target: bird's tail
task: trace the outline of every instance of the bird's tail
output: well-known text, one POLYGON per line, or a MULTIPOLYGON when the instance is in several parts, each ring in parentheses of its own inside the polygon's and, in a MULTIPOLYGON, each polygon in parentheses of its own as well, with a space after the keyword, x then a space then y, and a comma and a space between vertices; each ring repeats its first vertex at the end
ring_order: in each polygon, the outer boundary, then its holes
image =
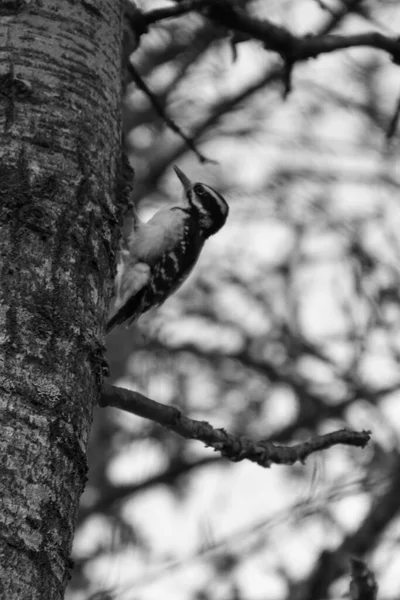
POLYGON ((109 319, 106 325, 106 334, 110 333, 113 328, 119 324, 118 313, 117 313, 110 319, 109 319))
POLYGON ((121 307, 117 311, 108 321, 106 327, 106 333, 108 334, 115 326, 123 324, 130 326, 137 320, 142 313, 142 306, 145 293, 144 288, 136 294, 128 299, 126 303, 121 307))

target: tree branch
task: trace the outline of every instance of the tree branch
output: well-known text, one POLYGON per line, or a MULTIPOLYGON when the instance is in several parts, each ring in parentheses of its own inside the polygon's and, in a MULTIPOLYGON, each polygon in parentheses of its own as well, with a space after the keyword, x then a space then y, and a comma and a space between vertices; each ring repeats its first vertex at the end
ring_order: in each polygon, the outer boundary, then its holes
POLYGON ((399 38, 387 36, 375 31, 351 35, 316 35, 296 36, 282 26, 278 26, 266 19, 259 19, 251 16, 241 9, 226 0, 185 0, 177 6, 155 10, 143 13, 141 21, 147 26, 164 19, 178 16, 193 11, 201 11, 206 17, 231 31, 240 32, 254 39, 261 41, 266 49, 279 53, 285 60, 293 63, 316 57, 321 54, 353 47, 370 47, 382 50, 391 55, 394 62, 400 65, 400 43, 399 38))
POLYGON ((291 465, 299 461, 303 463, 309 455, 317 451, 327 449, 337 444, 365 447, 370 438, 370 433, 365 431, 361 432, 342 430, 313 438, 306 442, 298 444, 292 447, 278 446, 267 440, 254 441, 244 437, 236 437, 222 429, 215 429, 208 423, 204 421, 196 421, 185 416, 176 407, 164 405, 148 398, 139 393, 105 383, 99 403, 101 407, 112 406, 153 421, 171 430, 185 438, 201 440, 207 447, 212 447, 223 456, 234 462, 246 459, 268 468, 273 464, 280 464, 291 465))
POLYGON ((400 114, 400 95, 399 95, 395 109, 389 123, 386 134, 386 140, 389 142, 395 134, 397 130, 400 114))
POLYGON ((322 27, 319 32, 321 34, 325 34, 329 33, 334 29, 341 24, 345 17, 352 13, 356 13, 359 15, 364 16, 360 8, 364 0, 346 0, 342 2, 342 6, 336 10, 332 10, 327 6, 323 0, 316 0, 320 7, 326 11, 330 13, 330 17, 322 27))
POLYGON ((184 0, 176 5, 164 8, 154 9, 142 14, 142 22, 147 26, 154 24, 161 20, 178 17, 191 12, 209 7, 210 3, 210 0, 184 0))
POLYGON ((164 109, 157 97, 150 89, 129 60, 126 67, 131 78, 140 89, 146 94, 153 106, 153 107, 164 121, 168 127, 183 139, 188 147, 193 151, 201 163, 216 163, 213 160, 208 158, 198 151, 193 141, 193 139, 188 137, 183 131, 167 113, 164 109))
POLYGON ((349 588, 351 600, 376 600, 378 588, 374 574, 367 566, 365 562, 356 557, 352 557, 350 560, 351 576, 350 588, 349 588))
POLYGON ((364 556, 378 547, 387 529, 399 515, 400 479, 400 455, 395 451, 395 459, 390 458, 391 468, 386 470, 382 464, 380 468, 380 474, 386 480, 374 488, 372 496, 373 500, 368 512, 363 521, 356 530, 349 533, 345 536, 340 545, 333 549, 323 548, 319 557, 316 561, 311 573, 302 581, 297 581, 289 586, 288 596, 292 600, 308 600, 312 598, 326 598, 331 584, 346 573, 346 567, 343 556, 364 556))
POLYGON ((96 513, 104 513, 109 512, 114 509, 116 504, 131 498, 135 495, 159 485, 174 486, 179 478, 188 474, 206 465, 221 464, 221 457, 215 456, 206 456, 191 462, 183 461, 178 463, 173 462, 165 470, 139 482, 118 485, 106 488, 102 493, 92 504, 81 506, 79 513, 79 522, 81 523, 87 518, 96 513))

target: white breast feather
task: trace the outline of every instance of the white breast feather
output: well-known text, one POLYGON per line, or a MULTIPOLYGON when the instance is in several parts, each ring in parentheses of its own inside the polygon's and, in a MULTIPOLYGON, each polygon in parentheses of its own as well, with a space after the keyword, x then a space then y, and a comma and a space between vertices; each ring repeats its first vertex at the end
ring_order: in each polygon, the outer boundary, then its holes
POLYGON ((183 216, 181 212, 166 208, 159 211, 146 223, 139 222, 139 224, 131 234, 128 240, 128 249, 121 252, 119 264, 117 268, 115 310, 120 307, 132 296, 138 293, 149 282, 151 275, 151 268, 166 252, 170 252, 180 241, 183 231, 183 216))
POLYGON ((126 266, 122 276, 117 283, 115 306, 113 307, 117 310, 126 303, 127 300, 132 296, 136 294, 144 287, 148 284, 151 274, 150 266, 145 263, 139 262, 135 264, 126 266))
POLYGON ((170 252, 179 241, 183 231, 183 220, 181 211, 177 211, 169 209, 161 209, 152 218, 149 222, 141 224, 139 230, 133 232, 129 241, 129 250, 130 260, 142 261, 153 265, 165 252, 170 252))

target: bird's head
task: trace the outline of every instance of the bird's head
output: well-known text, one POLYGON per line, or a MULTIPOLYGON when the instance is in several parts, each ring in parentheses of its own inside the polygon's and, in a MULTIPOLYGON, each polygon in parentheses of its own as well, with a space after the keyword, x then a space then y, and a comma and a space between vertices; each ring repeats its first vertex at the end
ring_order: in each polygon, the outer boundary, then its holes
POLYGON ((184 188, 184 197, 194 215, 198 220, 204 237, 208 237, 216 233, 225 224, 229 210, 228 204, 220 194, 208 185, 199 182, 193 183, 188 178, 177 166, 173 167, 184 188))

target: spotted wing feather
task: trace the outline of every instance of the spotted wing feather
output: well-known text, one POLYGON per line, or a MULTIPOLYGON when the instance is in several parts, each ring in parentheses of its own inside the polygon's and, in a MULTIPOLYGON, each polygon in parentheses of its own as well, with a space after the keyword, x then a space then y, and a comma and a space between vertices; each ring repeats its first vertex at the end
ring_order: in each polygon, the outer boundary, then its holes
POLYGON ((153 267, 149 282, 145 289, 142 306, 142 313, 155 306, 159 306, 182 285, 190 273, 197 261, 204 244, 204 240, 199 233, 197 225, 193 220, 188 218, 184 226, 183 235, 179 243, 169 252, 164 253, 160 259, 153 267))
POLYGON ((124 323, 130 325, 134 323, 140 315, 152 308, 160 305, 181 286, 190 273, 197 261, 204 244, 204 239, 200 233, 196 222, 188 215, 185 219, 180 240, 174 247, 163 253, 159 259, 152 264, 147 282, 135 293, 129 296, 127 300, 110 320, 107 325, 107 333, 116 325, 124 323))

